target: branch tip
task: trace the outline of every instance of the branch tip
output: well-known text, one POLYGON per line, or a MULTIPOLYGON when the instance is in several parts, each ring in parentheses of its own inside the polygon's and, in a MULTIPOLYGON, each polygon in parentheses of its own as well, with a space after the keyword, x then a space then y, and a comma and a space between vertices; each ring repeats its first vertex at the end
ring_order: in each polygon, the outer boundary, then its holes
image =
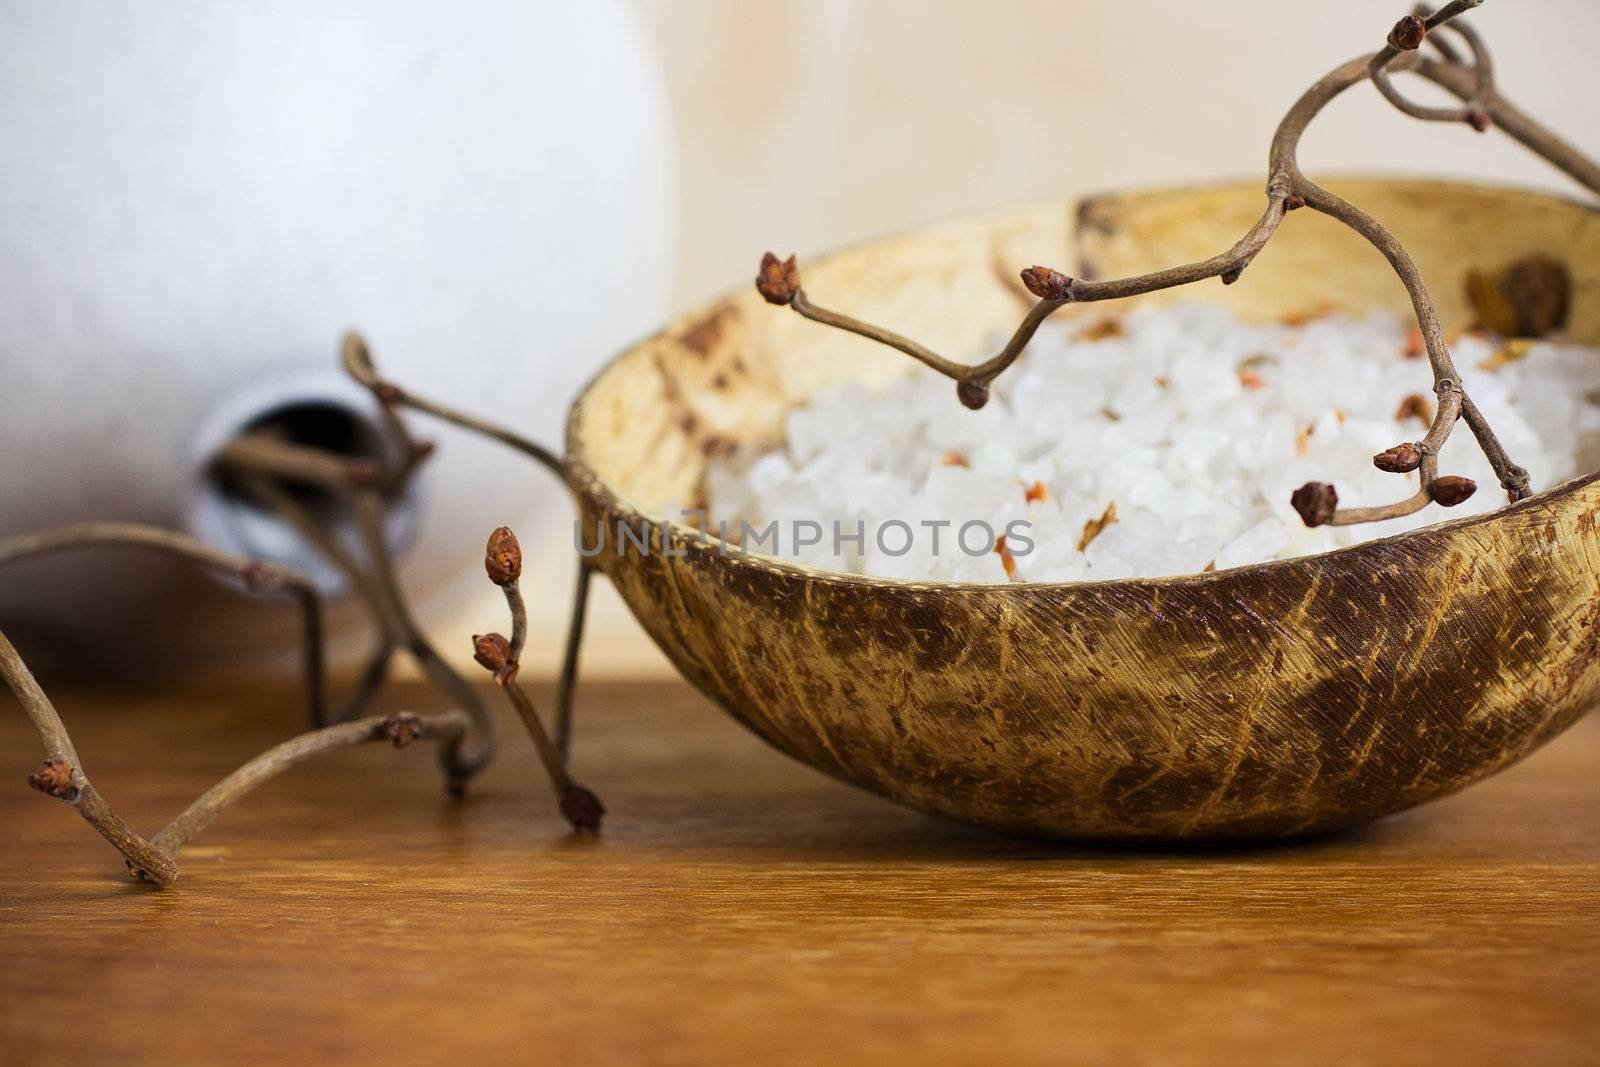
POLYGON ((1338 495, 1334 485, 1317 482, 1308 482, 1291 494, 1291 505, 1301 518, 1307 527, 1313 528, 1325 525, 1333 519, 1338 506, 1338 495))
POLYGON ((1046 267, 1035 265, 1022 270, 1019 274, 1024 285, 1030 293, 1042 300, 1057 302, 1064 302, 1069 299, 1072 279, 1058 271, 1046 267))
POLYGON ((486 547, 485 568, 487 575, 494 584, 502 587, 521 578, 522 554, 518 540, 509 528, 503 526, 495 529, 489 536, 486 547))
POLYGON ((601 822, 606 809, 598 796, 591 791, 574 783, 563 789, 560 801, 560 809, 562 814, 577 832, 599 833, 601 822))
POLYGON ((791 255, 785 260, 781 260, 770 251, 763 255, 755 284, 758 292, 770 303, 781 306, 791 304, 801 288, 801 279, 795 256, 791 255))
POLYGON ((1426 37, 1428 31, 1426 19, 1416 14, 1408 14, 1397 22, 1387 38, 1389 46, 1399 51, 1415 51, 1421 46, 1426 37))

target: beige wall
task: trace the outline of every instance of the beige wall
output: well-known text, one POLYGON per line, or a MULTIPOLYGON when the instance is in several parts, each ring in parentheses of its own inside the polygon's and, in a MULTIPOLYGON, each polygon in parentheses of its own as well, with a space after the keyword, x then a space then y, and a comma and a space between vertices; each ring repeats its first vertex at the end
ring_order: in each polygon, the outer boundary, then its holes
MULTIPOLYGON (((1009 202, 1106 188, 1259 174, 1274 125, 1291 102, 1317 75, 1379 44, 1405 5, 1388 0, 1073 3, 802 0, 785 4, 740 0, 640 0, 666 64, 682 162, 678 307, 747 280, 762 249, 812 253, 871 233, 1009 202)), ((1592 0, 1489 0, 1474 19, 1494 47, 1505 93, 1595 153, 1600 153, 1600 99, 1593 59, 1600 9, 1592 0)), ((1404 119, 1363 85, 1331 107, 1307 137, 1302 160, 1309 171, 1421 172, 1476 176, 1561 189, 1569 186, 1504 138, 1404 119)), ((645 672, 667 669, 608 588, 600 589, 586 657, 592 672, 645 672)), ((553 610, 565 595, 566 572, 551 561, 547 581, 553 610)), ((537 622, 555 642, 559 611, 537 622)))

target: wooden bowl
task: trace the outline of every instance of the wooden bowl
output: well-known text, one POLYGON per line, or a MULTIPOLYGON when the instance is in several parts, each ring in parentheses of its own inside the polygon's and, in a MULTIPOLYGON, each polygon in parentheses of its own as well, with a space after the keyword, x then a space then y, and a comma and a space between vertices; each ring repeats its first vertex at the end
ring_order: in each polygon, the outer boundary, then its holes
MULTIPOLYGON (((1567 727, 1595 700, 1600 680, 1600 480, 1586 476, 1495 512, 1321 555, 1175 578, 1040 584, 913 582, 827 572, 727 549, 682 524, 663 525, 663 508, 695 500, 706 456, 732 441, 777 441, 784 409, 843 379, 881 382, 906 371, 906 357, 811 323, 742 291, 697 310, 615 360, 585 390, 569 415, 567 464, 585 532, 610 531, 597 563, 682 674, 773 746, 831 775, 917 809, 1010 832, 1068 838, 1159 839, 1274 837, 1343 828, 1440 797, 1516 762, 1567 727), (647 554, 614 537, 618 521, 650 546, 647 554)), ((1010 329, 1023 306, 1012 278, 1018 265, 1078 263, 1080 273, 1112 277, 1200 259, 1228 246, 1258 217, 1263 195, 1255 184, 1108 196, 999 214, 880 239, 804 265, 808 288, 830 303, 907 330, 949 353, 978 355, 995 329, 1010 329)), ((1422 264, 1448 328, 1469 324, 1464 275, 1540 251, 1566 262, 1574 278, 1571 337, 1600 343, 1600 230, 1594 209, 1544 195, 1465 183, 1356 179, 1330 185, 1389 224, 1422 264)), ((1274 318, 1334 301, 1352 310, 1410 311, 1402 288, 1375 251, 1336 224, 1305 211, 1292 217, 1238 285, 1205 284, 1143 298, 1145 305, 1179 300, 1224 303, 1245 318, 1274 318)), ((1102 305, 1061 314, 1106 314, 1102 305)))

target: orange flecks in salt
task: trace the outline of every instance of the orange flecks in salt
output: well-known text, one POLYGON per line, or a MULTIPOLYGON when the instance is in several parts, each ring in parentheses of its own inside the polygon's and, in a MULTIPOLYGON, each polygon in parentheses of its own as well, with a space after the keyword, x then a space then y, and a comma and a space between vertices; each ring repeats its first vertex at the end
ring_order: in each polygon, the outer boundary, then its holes
POLYGON ((1296 455, 1305 456, 1309 449, 1311 439, 1314 433, 1314 424, 1308 423, 1302 425, 1296 433, 1296 455))
POLYGON ((1051 498, 1048 489, 1043 482, 1036 480, 1033 484, 1025 488, 1024 495, 1026 503, 1047 502, 1051 498))
POLYGON ((1409 359, 1419 359, 1426 353, 1426 346, 1424 337, 1420 327, 1413 327, 1408 335, 1402 351, 1402 357, 1409 359))
POLYGON ((1257 390, 1264 387, 1266 383, 1261 377, 1251 370, 1242 370, 1239 374, 1240 385, 1247 390, 1257 390))
POLYGON ((1124 336, 1124 329, 1121 320, 1116 318, 1105 318, 1099 320, 1086 328, 1078 335, 1078 339, 1092 342, 1124 336))
POLYGON ((1314 321, 1331 316, 1342 309, 1336 302, 1326 301, 1309 309, 1297 312, 1290 313, 1282 317, 1281 321, 1283 325, 1294 327, 1302 327, 1314 321))
POLYGON ((1480 369, 1491 371, 1519 361, 1527 356, 1535 343, 1532 339, 1522 338, 1514 338, 1507 341, 1488 358, 1479 364, 1480 369))
POLYGON ((1342 426, 1347 420, 1346 413, 1341 409, 1335 408, 1333 413, 1337 422, 1342 426))
POLYGON ((1409 418, 1415 417, 1425 424, 1431 424, 1435 416, 1435 409, 1433 403, 1419 394, 1412 394, 1403 399, 1396 411, 1395 416, 1396 421, 1403 422, 1409 418))
POLYGON ((964 468, 968 467, 969 463, 966 457, 958 451, 951 450, 945 453, 941 461, 942 466, 952 466, 964 468))
POLYGON ((1004 570, 1008 577, 1014 577, 1016 573, 1016 562, 1014 557, 1007 547, 1005 535, 1001 534, 997 536, 995 543, 995 551, 999 554, 1004 570))
POLYGON ((1078 544, 1078 550, 1082 552, 1109 526, 1117 521, 1117 514, 1116 505, 1113 500, 1107 507, 1103 514, 1097 519, 1090 520, 1086 522, 1078 544))

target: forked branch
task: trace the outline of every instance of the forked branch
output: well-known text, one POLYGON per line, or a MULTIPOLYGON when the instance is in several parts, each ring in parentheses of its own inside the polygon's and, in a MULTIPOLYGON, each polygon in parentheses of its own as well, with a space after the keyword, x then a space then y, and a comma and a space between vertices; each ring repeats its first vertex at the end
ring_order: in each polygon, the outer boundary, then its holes
POLYGON ((307 713, 313 726, 326 724, 326 701, 323 659, 323 613, 321 599, 312 580, 297 570, 229 553, 174 531, 148 525, 123 522, 83 522, 0 539, 0 566, 27 559, 89 548, 138 548, 173 556, 235 580, 252 592, 281 593, 295 600, 302 615, 302 667, 307 713))
POLYGON ((960 402, 975 409, 987 403, 992 382, 1013 364, 1042 324, 1066 304, 1120 299, 1217 278, 1232 285, 1276 233, 1288 212, 1307 206, 1350 227, 1382 254, 1407 290, 1423 340, 1439 402, 1428 433, 1422 441, 1401 443, 1373 459, 1378 468, 1398 473, 1421 472, 1419 492, 1387 506, 1340 509, 1334 487, 1313 481, 1295 492, 1292 503, 1307 525, 1366 523, 1413 513, 1433 503, 1448 507, 1469 499, 1476 487, 1469 479, 1438 474, 1437 455, 1458 421, 1466 421, 1512 502, 1529 494, 1529 474, 1509 458, 1490 425, 1465 390, 1448 349, 1435 304, 1414 260, 1394 235, 1370 215, 1304 176, 1297 161, 1298 145, 1310 123, 1337 95, 1367 79, 1403 113, 1428 121, 1460 121, 1482 131, 1494 125, 1595 192, 1600 194, 1600 167, 1505 100, 1498 92, 1492 60, 1478 33, 1457 18, 1483 0, 1454 0, 1430 15, 1410 14, 1395 25, 1383 50, 1339 66, 1310 87, 1283 117, 1270 146, 1265 209, 1259 221, 1232 247, 1207 260, 1130 277, 1095 281, 1074 278, 1048 267, 1034 266, 1021 271, 1022 283, 1038 300, 1002 348, 986 360, 970 364, 953 360, 891 330, 820 306, 807 295, 794 256, 782 261, 770 252, 763 257, 755 287, 769 303, 788 306, 805 318, 874 340, 904 353, 955 381, 960 402), (1464 102, 1459 108, 1433 108, 1414 103, 1397 89, 1390 74, 1412 70, 1442 86, 1464 102), (1421 57, 1416 50, 1430 40, 1441 58, 1421 57), (1466 56, 1438 32, 1447 29, 1466 47, 1466 56))
POLYGON ((518 586, 522 560, 520 546, 511 530, 502 526, 491 533, 486 547, 485 570, 491 581, 503 591, 512 620, 512 636, 508 639, 497 632, 473 636, 474 659, 491 673, 524 723, 555 791, 562 814, 577 832, 598 832, 605 809, 596 794, 573 781, 566 767, 563 756, 549 736, 532 700, 517 682, 521 654, 526 636, 526 609, 518 586))
POLYGON ((34 789, 65 802, 122 855, 133 877, 163 886, 172 884, 178 877, 177 857, 182 848, 225 809, 267 779, 317 754, 383 740, 402 748, 417 738, 458 741, 469 727, 469 719, 458 711, 422 716, 404 712, 325 727, 299 735, 259 755, 212 787, 153 837, 145 838, 118 816, 90 780, 61 717, 9 639, 0 632, 0 672, 39 732, 47 757, 28 778, 34 789))

